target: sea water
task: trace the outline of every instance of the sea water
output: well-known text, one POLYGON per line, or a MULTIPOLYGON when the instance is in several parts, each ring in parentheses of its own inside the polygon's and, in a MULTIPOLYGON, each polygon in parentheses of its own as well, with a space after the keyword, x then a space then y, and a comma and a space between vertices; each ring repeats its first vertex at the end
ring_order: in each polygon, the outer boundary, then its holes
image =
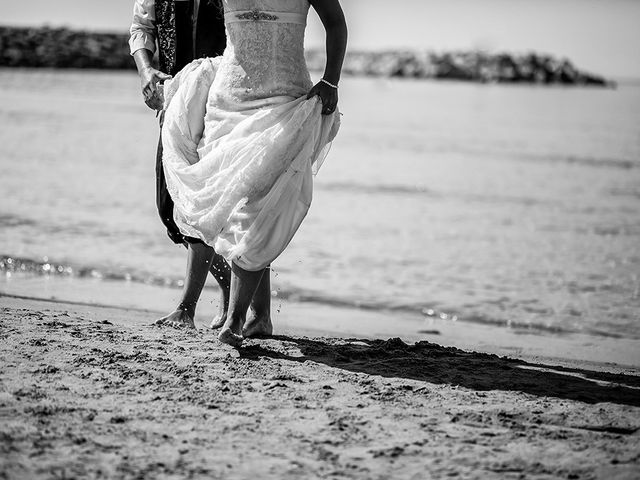
MULTIPOLYGON (((316 179, 313 206, 291 245, 274 264, 273 294, 275 298, 387 311, 411 315, 552 332, 575 332, 640 339, 640 85, 622 84, 616 89, 563 88, 425 81, 345 78, 340 85, 341 131, 316 179)), ((31 280, 38 275, 93 279, 81 288, 99 290, 123 281, 157 286, 158 299, 182 284, 186 251, 170 243, 156 215, 154 200, 154 168, 158 129, 154 114, 142 104, 137 76, 132 72, 93 72, 0 69, 0 290, 42 296, 31 280)))

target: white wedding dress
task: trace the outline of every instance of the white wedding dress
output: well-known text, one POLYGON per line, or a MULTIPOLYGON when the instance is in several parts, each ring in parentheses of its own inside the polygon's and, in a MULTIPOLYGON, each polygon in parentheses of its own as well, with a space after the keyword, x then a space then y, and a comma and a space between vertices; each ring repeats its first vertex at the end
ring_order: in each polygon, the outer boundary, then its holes
POLYGON ((312 174, 317 171, 339 127, 339 114, 322 115, 320 97, 305 98, 312 85, 304 58, 303 41, 309 4, 307 0, 223 0, 227 40, 226 50, 221 57, 195 60, 165 85, 165 112, 162 130, 164 170, 168 189, 174 201, 174 219, 183 234, 201 239, 230 261, 247 270, 258 270, 270 264, 287 246, 308 211, 312 197, 312 174))

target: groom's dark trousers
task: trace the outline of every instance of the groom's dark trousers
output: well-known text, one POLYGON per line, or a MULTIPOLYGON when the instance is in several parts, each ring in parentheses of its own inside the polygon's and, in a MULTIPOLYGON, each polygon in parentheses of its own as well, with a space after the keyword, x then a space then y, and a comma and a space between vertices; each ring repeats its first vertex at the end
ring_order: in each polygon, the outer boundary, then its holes
MULTIPOLYGON (((200 0, 197 9, 195 0, 156 0, 155 5, 159 66, 162 72, 174 75, 195 58, 214 57, 222 54, 226 45, 226 41, 223 12, 220 0, 200 0)), ((173 218, 174 203, 167 189, 162 163, 162 139, 160 136, 156 160, 156 203, 160 217, 167 230, 168 235, 175 244, 202 242, 198 239, 184 236, 179 230, 173 218)))

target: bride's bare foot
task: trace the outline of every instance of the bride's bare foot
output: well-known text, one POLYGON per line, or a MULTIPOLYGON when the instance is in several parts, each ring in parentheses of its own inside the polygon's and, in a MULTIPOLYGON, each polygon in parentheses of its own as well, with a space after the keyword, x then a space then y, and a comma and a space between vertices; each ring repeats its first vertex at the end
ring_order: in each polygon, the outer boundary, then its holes
POLYGON ((187 311, 181 309, 177 309, 168 315, 161 318, 155 321, 153 325, 160 326, 168 326, 176 328, 181 328, 196 329, 195 324, 193 318, 187 311))
POLYGON ((271 336, 273 332, 273 327, 270 315, 267 314, 262 316, 255 315, 247 321, 243 329, 243 336, 247 338, 251 338, 266 337, 271 336))
POLYGON ((244 336, 233 333, 229 327, 225 327, 218 333, 218 340, 233 347, 238 348, 243 344, 244 336))
POLYGON ((244 339, 242 335, 242 331, 245 320, 244 316, 228 316, 225 324, 220 331, 217 337, 221 342, 237 348, 241 346, 244 339))

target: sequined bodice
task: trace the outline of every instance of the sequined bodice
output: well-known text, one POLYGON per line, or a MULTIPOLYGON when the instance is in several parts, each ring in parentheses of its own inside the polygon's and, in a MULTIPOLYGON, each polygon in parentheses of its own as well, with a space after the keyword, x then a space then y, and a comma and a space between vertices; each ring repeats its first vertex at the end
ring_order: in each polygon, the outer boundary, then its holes
POLYGON ((213 88, 222 96, 230 95, 234 101, 241 100, 249 101, 282 95, 297 97, 304 95, 312 86, 304 57, 304 40, 305 22, 309 7, 308 0, 223 0, 227 38, 227 44, 213 88))

